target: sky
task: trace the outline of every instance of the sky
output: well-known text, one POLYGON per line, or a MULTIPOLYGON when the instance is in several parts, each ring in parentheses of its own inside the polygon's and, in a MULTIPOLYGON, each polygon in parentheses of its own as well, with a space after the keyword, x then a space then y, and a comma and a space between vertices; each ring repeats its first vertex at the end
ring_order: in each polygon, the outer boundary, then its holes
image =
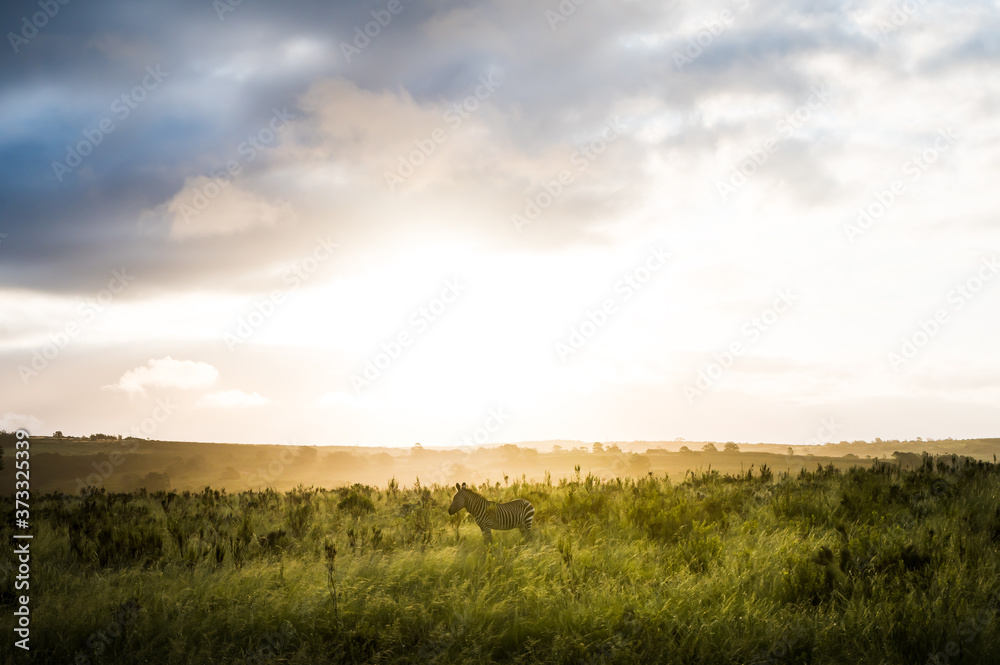
POLYGON ((1000 1, 846 2, 515 0, 266 3, 232 0, 167 3, 16 1, 0 11, 0 383, 0 428, 83 436, 96 432, 193 441, 407 446, 573 439, 584 441, 687 440, 794 443, 852 440, 997 436, 1000 422, 1000 187, 1000 1))

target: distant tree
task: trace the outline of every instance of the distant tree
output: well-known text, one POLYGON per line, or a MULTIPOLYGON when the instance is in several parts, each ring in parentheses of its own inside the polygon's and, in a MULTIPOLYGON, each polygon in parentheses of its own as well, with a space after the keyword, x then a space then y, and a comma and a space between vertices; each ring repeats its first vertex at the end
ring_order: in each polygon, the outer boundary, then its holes
POLYGON ((53 433, 53 438, 55 438, 59 439, 64 438, 63 432, 60 430, 58 430, 53 433))
POLYGON ((628 465, 628 470, 631 475, 643 475, 647 473, 651 470, 651 461, 645 455, 633 454, 629 456, 628 465))
POLYGON ((689 447, 685 445, 680 447, 679 452, 684 453, 688 453, 692 452, 690 448, 689 447))
POLYGON ((169 476, 165 473, 155 472, 149 472, 141 480, 142 485, 148 492, 167 491, 171 489, 169 476))
POLYGON ((737 453, 740 452, 740 448, 736 443, 732 442, 727 442, 724 446, 724 451, 727 452, 737 453))
POLYGON ((718 452, 718 449, 716 447, 713 443, 706 443, 702 448, 703 453, 704 452, 718 452))
POLYGON ((554 444, 552 450, 552 452, 560 452, 563 450, 562 446, 558 445, 559 444, 554 444))
POLYGON ((795 453, 794 449, 790 446, 787 449, 787 453, 789 456, 793 456, 795 453))
POLYGON ((622 452, 620 448, 617 444, 612 444, 606 448, 606 452, 612 453, 619 454, 622 452))
POLYGON ((592 449, 593 453, 603 453, 604 449, 603 445, 599 442, 595 442, 593 445, 592 449))
POLYGON ((907 452, 894 451, 892 456, 901 468, 915 468, 919 466, 921 462, 921 456, 915 453, 907 452))
POLYGON ((883 443, 883 441, 881 438, 877 437, 876 437, 874 441, 876 443, 883 443))

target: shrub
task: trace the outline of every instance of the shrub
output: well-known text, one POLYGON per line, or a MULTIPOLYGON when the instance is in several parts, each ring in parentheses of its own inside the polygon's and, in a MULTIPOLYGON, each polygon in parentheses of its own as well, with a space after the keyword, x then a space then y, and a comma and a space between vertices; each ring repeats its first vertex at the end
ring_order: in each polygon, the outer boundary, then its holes
POLYGON ((375 506, 370 498, 359 493, 355 490, 353 490, 338 503, 338 509, 350 513, 352 516, 357 517, 364 513, 370 512, 374 512, 375 506))

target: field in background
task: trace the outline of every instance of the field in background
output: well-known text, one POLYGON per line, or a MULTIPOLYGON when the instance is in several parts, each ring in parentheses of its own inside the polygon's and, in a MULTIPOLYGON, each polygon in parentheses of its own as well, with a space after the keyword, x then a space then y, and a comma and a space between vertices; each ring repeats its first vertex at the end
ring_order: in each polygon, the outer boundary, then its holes
MULTIPOLYGON (((924 451, 934 455, 954 454, 992 461, 1000 450, 1000 439, 925 441, 846 442, 819 446, 782 446, 770 444, 738 444, 739 453, 724 450, 733 444, 697 442, 626 442, 597 444, 574 441, 548 441, 463 449, 331 447, 226 444, 99 438, 62 438, 32 437, 32 490, 42 492, 58 491, 76 494, 86 486, 103 487, 110 491, 155 490, 200 490, 207 486, 232 492, 269 487, 287 491, 299 485, 329 488, 356 483, 381 486, 393 479, 410 486, 419 479, 424 485, 504 481, 503 477, 543 481, 548 473, 553 480, 571 477, 577 465, 584 473, 606 478, 668 474, 673 482, 680 482, 688 472, 700 473, 711 470, 736 476, 766 464, 775 473, 812 470, 819 464, 844 469, 854 465, 869 466, 877 459, 888 459, 912 468, 924 451), (716 452, 703 452, 704 446, 714 446, 716 452)), ((9 492, 13 487, 13 464, 0 471, 0 491, 9 492)), ((12 440, 2 442, 8 460, 12 459, 12 440)))
MULTIPOLYGON (((918 457, 913 471, 882 462, 842 471, 832 464, 787 475, 756 466, 752 474, 689 473, 682 483, 654 474, 605 481, 575 469, 563 480, 523 483, 513 476, 478 488, 491 499, 528 498, 536 506, 536 534, 526 543, 517 532, 496 533, 490 548, 464 513, 448 518, 453 486, 353 485, 334 490, 302 488, 289 492, 84 492, 82 496, 50 495, 32 499, 32 660, 36 662, 119 663, 559 662, 564 663, 860 663, 988 662, 1000 649, 1000 466, 970 459, 918 457)), ((0 603, 12 607, 12 568, 6 563, 0 603)), ((2 629, 10 636, 10 613, 5 611, 2 629)), ((10 542, 11 526, 5 519, 2 536, 10 542)), ((3 496, 3 511, 12 511, 12 498, 3 496)), ((33 455, 33 471, 44 467, 33 455)))

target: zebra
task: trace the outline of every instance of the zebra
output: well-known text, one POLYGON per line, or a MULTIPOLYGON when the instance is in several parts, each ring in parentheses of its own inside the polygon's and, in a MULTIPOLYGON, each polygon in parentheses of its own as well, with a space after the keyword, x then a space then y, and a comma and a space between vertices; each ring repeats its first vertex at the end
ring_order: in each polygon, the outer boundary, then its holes
POLYGON ((465 508, 474 517, 482 532, 486 543, 492 543, 492 530, 507 530, 518 528, 526 540, 530 534, 535 509, 529 501, 520 498, 506 503, 492 502, 475 492, 467 488, 465 483, 456 484, 457 492, 448 510, 450 516, 465 508))

